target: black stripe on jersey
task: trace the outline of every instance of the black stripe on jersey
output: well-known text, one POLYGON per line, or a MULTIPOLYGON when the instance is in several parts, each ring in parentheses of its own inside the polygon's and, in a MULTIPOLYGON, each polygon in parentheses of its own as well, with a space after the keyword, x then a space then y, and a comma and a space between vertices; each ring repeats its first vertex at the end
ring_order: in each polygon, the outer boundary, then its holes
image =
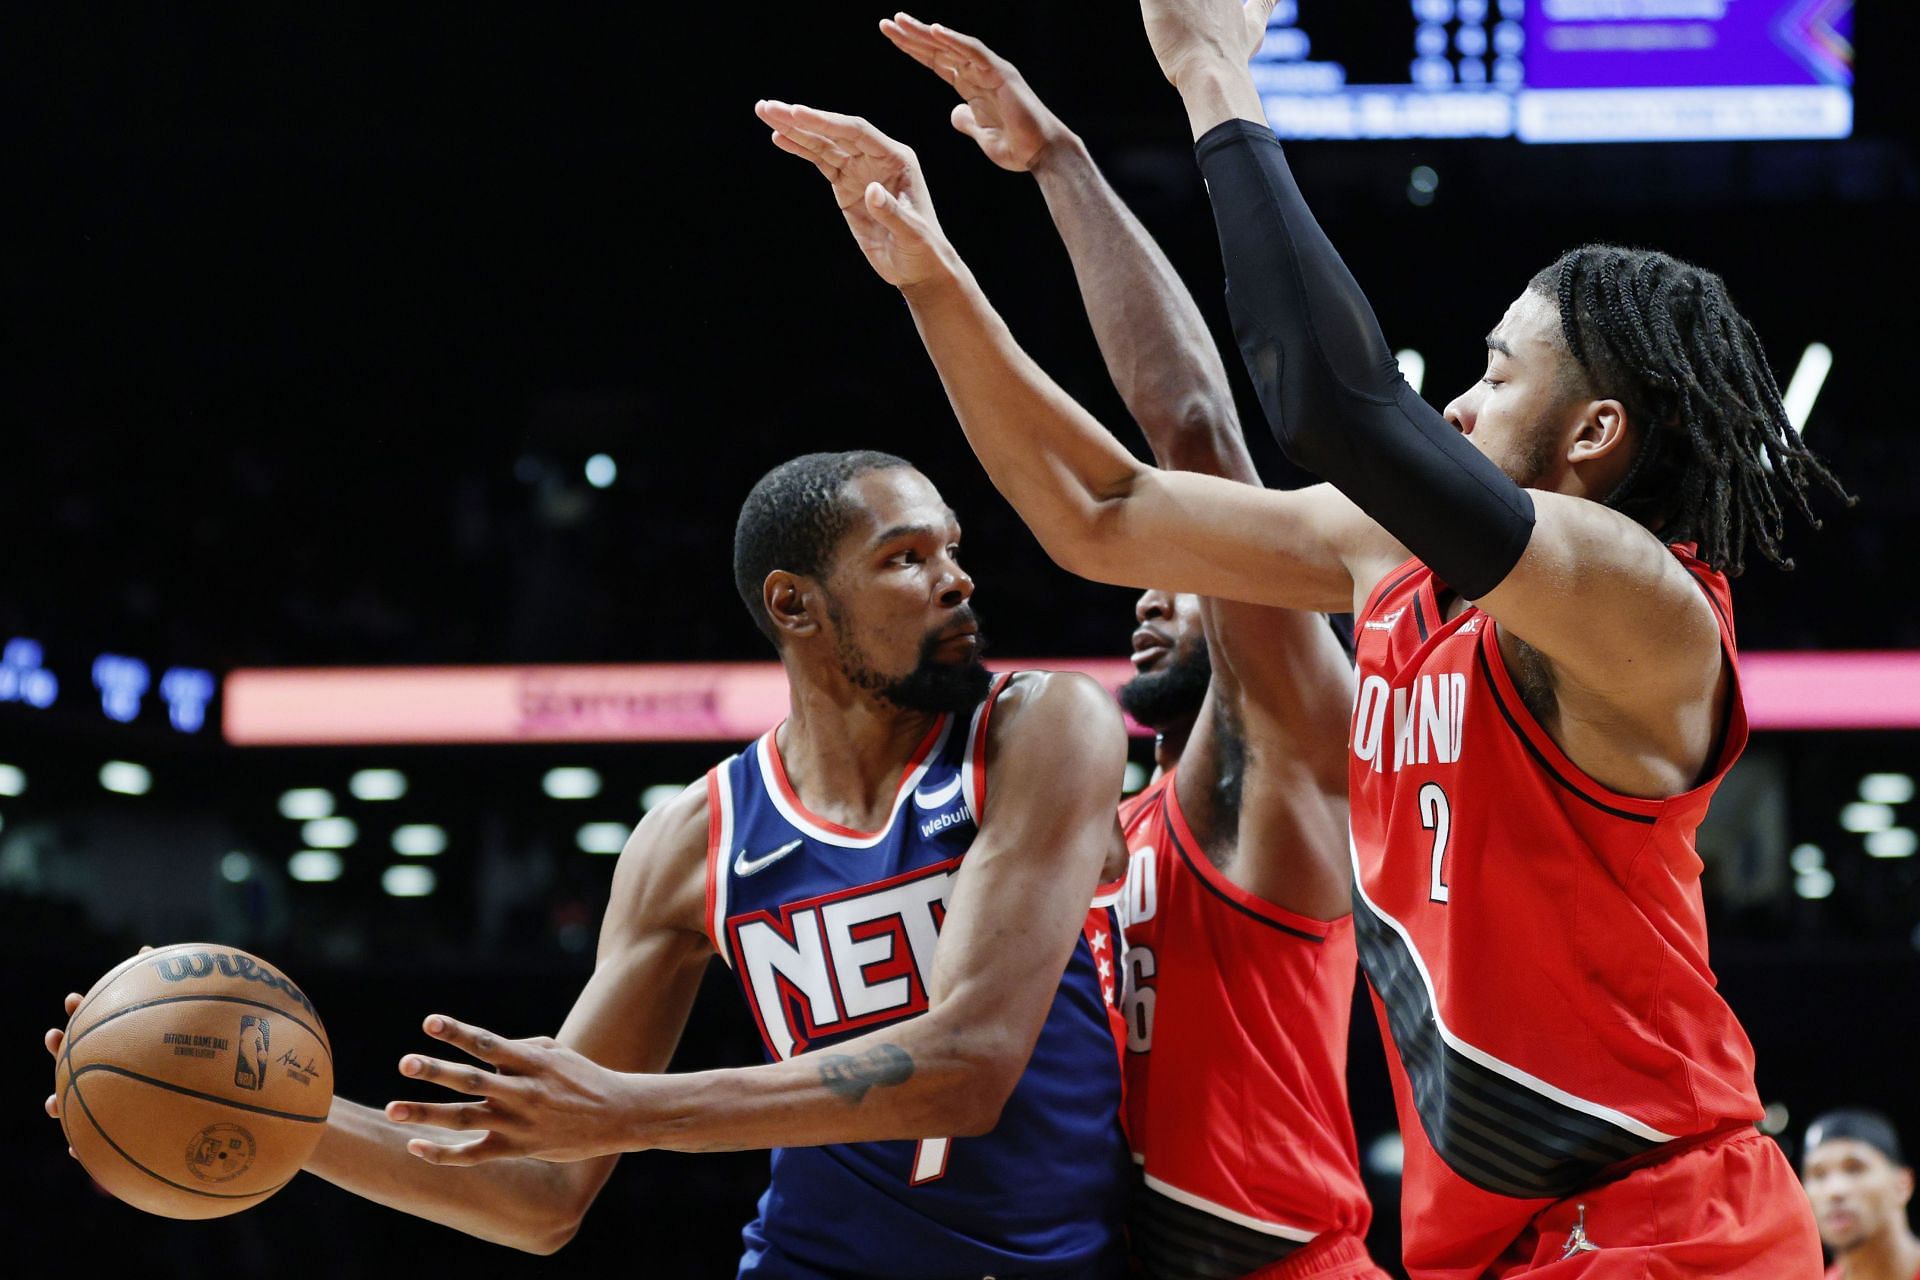
POLYGON ((1176 1201, 1138 1181, 1128 1211, 1129 1250, 1147 1280, 1234 1280, 1287 1257, 1302 1247, 1299 1243, 1261 1233, 1176 1201))
MULTIPOLYGON (((1491 671, 1484 644, 1476 645, 1476 655, 1495 705, 1520 741, 1544 771, 1561 786, 1588 804, 1613 816, 1636 822, 1651 825, 1659 821, 1656 815, 1638 813, 1613 807, 1590 795, 1558 772, 1533 742, 1500 695, 1498 682, 1491 671)), ((1496 639, 1487 643, 1497 643, 1496 639)))
POLYGON ((1424 613, 1418 593, 1416 592, 1412 600, 1412 608, 1420 640, 1424 643, 1428 638, 1428 627, 1424 617, 1424 613))
MULTIPOLYGON (((1414 567, 1395 578, 1383 587, 1376 588, 1376 592, 1373 597, 1376 609, 1379 603, 1384 602, 1387 597, 1402 584, 1426 567, 1422 564, 1416 563, 1414 567)), ((1369 613, 1360 619, 1362 622, 1369 613)))
POLYGON ((1689 569, 1690 574, 1694 577, 1699 588, 1715 614, 1723 624, 1725 636, 1733 636, 1732 620, 1723 612, 1721 604, 1711 587, 1707 576, 1700 571, 1689 569))
POLYGON ((1430 1143, 1453 1172, 1485 1191, 1518 1198, 1560 1198, 1593 1183, 1610 1166, 1641 1155, 1660 1145, 1600 1118, 1558 1102, 1467 1057, 1447 1043, 1440 1034, 1429 994, 1407 942, 1362 899, 1355 895, 1356 936, 1361 963, 1387 1011, 1389 1030, 1409 1079, 1421 1125, 1430 1143))
POLYGON ((1167 788, 1161 795, 1162 815, 1162 826, 1195 881, 1231 908, 1262 924, 1301 939, 1318 944, 1324 943, 1326 938, 1269 918, 1257 912, 1223 892, 1197 868, 1193 857, 1179 838, 1171 813, 1166 811, 1170 805, 1167 788))

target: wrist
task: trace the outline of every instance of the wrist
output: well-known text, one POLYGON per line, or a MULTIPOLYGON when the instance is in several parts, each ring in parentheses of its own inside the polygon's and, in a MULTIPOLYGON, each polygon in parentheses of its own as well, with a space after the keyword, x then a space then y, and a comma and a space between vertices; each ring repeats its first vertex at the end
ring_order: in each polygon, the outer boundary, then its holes
POLYGON ((963 261, 948 247, 938 254, 935 269, 922 278, 899 286, 901 292, 911 306, 919 307, 945 300, 963 293, 971 276, 963 261))
POLYGON ((1027 171, 1037 178, 1043 178, 1052 173, 1083 167, 1091 162, 1090 154, 1081 138, 1062 124, 1045 133, 1042 146, 1035 152, 1026 165, 1027 171))
POLYGON ((688 1110, 679 1100, 677 1084, 691 1077, 664 1074, 620 1073, 617 1078, 617 1111, 620 1121, 617 1127, 622 1151, 650 1150, 663 1146, 677 1118, 688 1110))
POLYGON ((1264 107, 1246 66, 1214 57, 1195 67, 1177 82, 1177 88, 1188 113, 1192 134, 1196 140, 1224 121, 1239 118, 1266 125, 1264 107))

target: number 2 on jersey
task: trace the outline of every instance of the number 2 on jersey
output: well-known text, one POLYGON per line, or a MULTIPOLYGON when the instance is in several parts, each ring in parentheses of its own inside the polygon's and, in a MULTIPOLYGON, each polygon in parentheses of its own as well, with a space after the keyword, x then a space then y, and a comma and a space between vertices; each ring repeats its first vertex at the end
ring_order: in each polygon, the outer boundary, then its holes
POLYGON ((1449 901, 1449 887, 1443 875, 1443 863, 1450 835, 1450 808, 1448 798, 1443 788, 1436 782, 1427 782, 1421 786, 1417 798, 1422 827, 1434 833, 1431 860, 1430 899, 1442 903, 1449 901))

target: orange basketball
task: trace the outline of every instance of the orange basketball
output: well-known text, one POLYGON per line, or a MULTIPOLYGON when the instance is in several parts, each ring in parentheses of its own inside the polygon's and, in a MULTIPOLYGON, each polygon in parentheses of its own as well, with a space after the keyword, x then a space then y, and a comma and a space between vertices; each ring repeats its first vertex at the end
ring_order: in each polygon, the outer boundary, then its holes
POLYGON ((292 1179, 322 1136, 332 1097, 333 1077, 328 1038, 309 1001, 291 981, 251 954, 215 944, 186 942, 146 952, 121 963, 94 985, 70 1019, 54 1085, 68 1142, 91 1176, 119 1199, 149 1212, 175 1218, 208 1218, 231 1214, 259 1203, 292 1179))

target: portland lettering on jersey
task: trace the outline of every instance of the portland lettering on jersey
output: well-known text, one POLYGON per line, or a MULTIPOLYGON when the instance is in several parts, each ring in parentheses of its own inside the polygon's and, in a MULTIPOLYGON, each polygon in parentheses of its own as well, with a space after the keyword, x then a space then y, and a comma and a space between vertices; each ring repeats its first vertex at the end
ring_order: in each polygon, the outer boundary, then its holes
POLYGON ((1395 686, 1379 675, 1366 675, 1357 688, 1351 743, 1354 756, 1377 773, 1397 772, 1409 765, 1450 764, 1460 759, 1468 685, 1463 672, 1419 674, 1410 684, 1395 686))

